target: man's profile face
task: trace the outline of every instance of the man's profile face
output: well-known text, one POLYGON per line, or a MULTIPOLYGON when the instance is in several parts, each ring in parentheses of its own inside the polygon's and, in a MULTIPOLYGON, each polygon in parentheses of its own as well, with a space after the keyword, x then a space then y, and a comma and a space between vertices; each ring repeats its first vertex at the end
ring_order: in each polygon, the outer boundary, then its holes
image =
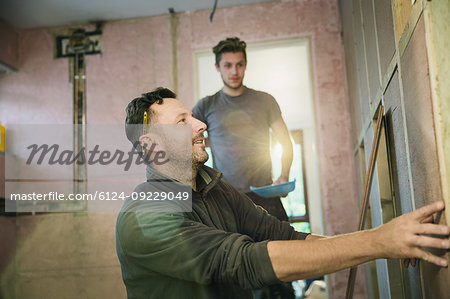
POLYGON ((220 72, 224 85, 231 89, 238 89, 242 86, 246 68, 246 63, 244 53, 240 52, 226 52, 222 54, 221 59, 219 65, 215 65, 218 72, 220 72))
POLYGON ((154 113, 152 120, 152 124, 159 125, 169 124, 170 125, 190 125, 192 130, 192 164, 202 164, 207 161, 208 155, 205 149, 205 140, 203 134, 207 127, 204 123, 193 117, 192 112, 179 100, 172 98, 164 98, 162 104, 153 104, 150 108, 154 113))

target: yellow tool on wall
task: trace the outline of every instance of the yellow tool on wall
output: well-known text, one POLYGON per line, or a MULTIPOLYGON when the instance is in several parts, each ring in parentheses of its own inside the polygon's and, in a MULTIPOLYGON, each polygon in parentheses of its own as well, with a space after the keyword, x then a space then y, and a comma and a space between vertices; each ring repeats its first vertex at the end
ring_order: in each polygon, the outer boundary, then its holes
POLYGON ((1 124, 0 127, 0 136, 1 134, 0 141, 0 152, 5 152, 5 126, 4 128, 1 124))

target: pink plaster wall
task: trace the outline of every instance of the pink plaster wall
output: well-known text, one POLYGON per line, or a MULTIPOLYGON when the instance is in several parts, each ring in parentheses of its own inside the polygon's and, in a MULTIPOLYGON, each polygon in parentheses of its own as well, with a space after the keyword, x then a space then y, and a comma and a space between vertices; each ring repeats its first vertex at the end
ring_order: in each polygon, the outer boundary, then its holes
POLYGON ((57 60, 53 58, 54 39, 51 33, 45 30, 38 29, 19 31, 18 35, 19 53, 18 66, 19 72, 4 75, 0 75, 0 119, 3 125, 7 128, 8 124, 12 123, 29 124, 49 124, 53 123, 62 124, 68 124, 72 123, 72 87, 69 82, 68 63, 66 60, 57 60))
MULTIPOLYGON (((195 104, 193 75, 194 71, 193 50, 212 48, 220 39, 230 36, 239 36, 249 43, 308 36, 311 40, 312 60, 315 100, 315 114, 320 165, 320 178, 325 233, 331 235, 353 231, 357 226, 358 207, 356 197, 355 182, 356 178, 351 144, 351 127, 344 76, 344 66, 337 4, 337 0, 299 0, 267 3, 218 9, 213 24, 209 23, 209 10, 177 14, 178 30, 174 44, 177 50, 177 91, 181 100, 191 107, 195 104)), ((125 115, 124 108, 131 99, 157 86, 173 88, 172 59, 172 40, 170 36, 170 19, 168 15, 106 23, 103 29, 102 55, 87 56, 87 123, 123 123, 125 115)), ((65 28, 25 30, 19 31, 19 73, 0 76, 0 121, 7 127, 8 123, 72 123, 72 86, 68 80, 68 59, 53 59, 54 34, 65 28)), ((347 276, 341 273, 330 276, 330 292, 333 298, 344 298, 347 276)))
MULTIPOLYGON (((171 49, 170 28, 167 15, 107 23, 103 28, 102 41, 102 54, 86 56, 87 122, 91 124, 123 124, 125 117, 124 109, 131 99, 157 86, 171 86, 171 49)), ((19 30, 19 72, 0 76, 0 120, 7 128, 7 124, 46 124, 51 123, 72 124, 73 103, 72 96, 73 88, 69 80, 69 58, 54 58, 54 41, 56 35, 67 35, 67 28, 19 30)), ((94 29, 87 26, 85 30, 90 31, 94 29)))
POLYGON ((159 16, 151 18, 145 18, 107 23, 103 30, 102 41, 102 55, 87 56, 87 123, 92 124, 123 124, 125 119, 125 106, 134 98, 158 86, 164 86, 171 87, 172 74, 171 59, 171 45, 169 21, 168 16, 159 16))

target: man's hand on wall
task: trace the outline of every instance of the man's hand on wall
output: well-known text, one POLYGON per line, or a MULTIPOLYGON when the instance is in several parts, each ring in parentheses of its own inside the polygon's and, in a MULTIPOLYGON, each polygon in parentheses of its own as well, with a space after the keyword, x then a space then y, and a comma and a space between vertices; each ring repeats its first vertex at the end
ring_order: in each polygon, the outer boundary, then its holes
POLYGON ((448 236, 450 233, 450 227, 445 225, 433 224, 432 219, 433 215, 438 212, 444 210, 444 203, 439 201, 416 210, 416 211, 400 216, 374 230, 378 235, 377 240, 380 247, 381 258, 407 258, 404 262, 405 266, 414 265, 416 264, 415 258, 421 259, 444 267, 448 266, 448 261, 444 258, 435 255, 424 249, 428 247, 430 248, 449 249, 450 243, 448 236))

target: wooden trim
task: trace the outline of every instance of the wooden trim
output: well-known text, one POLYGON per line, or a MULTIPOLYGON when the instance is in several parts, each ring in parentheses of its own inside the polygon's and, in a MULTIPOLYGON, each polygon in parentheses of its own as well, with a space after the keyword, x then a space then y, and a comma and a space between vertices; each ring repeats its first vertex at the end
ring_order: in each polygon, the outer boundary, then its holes
POLYGON ((306 211, 306 215, 302 216, 297 216, 289 217, 289 221, 290 223, 303 222, 309 222, 309 217, 307 212, 306 211))
MULTIPOLYGON (((360 213, 359 223, 358 226, 358 230, 362 230, 364 226, 368 204, 368 200, 370 193, 375 166, 378 150, 381 132, 384 110, 384 106, 380 105, 378 109, 377 124, 370 157, 369 164, 368 172, 366 177, 364 193, 364 197, 360 213)), ((346 299, 350 299, 353 298, 353 294, 356 275, 357 267, 352 267, 350 271, 348 279, 346 294, 346 299)))

